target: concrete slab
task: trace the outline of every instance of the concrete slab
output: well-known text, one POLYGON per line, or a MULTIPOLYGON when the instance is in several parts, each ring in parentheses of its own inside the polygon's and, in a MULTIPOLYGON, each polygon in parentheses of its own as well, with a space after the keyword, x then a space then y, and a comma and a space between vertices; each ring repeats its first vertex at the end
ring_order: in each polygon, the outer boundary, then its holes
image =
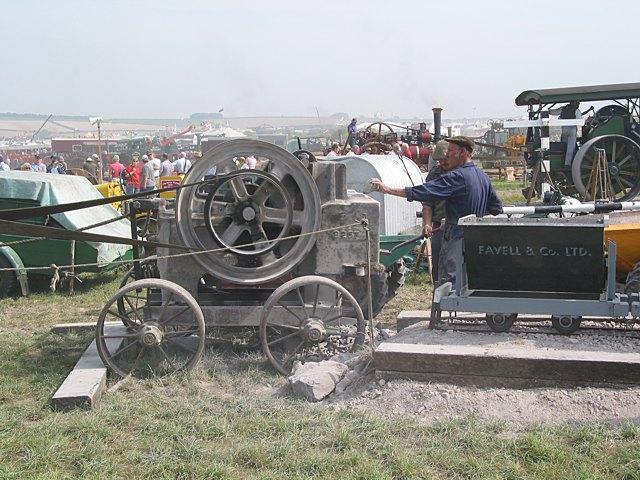
MULTIPOLYGON (((96 326, 96 322, 79 322, 75 323, 69 323, 55 324, 51 327, 50 332, 54 334, 61 334, 78 333, 91 332, 95 331, 96 326)), ((121 324, 118 320, 117 322, 105 322, 106 325, 111 326, 111 325, 115 326, 121 324)))
MULTIPOLYGON (((106 388, 107 370, 98 354, 95 339, 86 350, 67 377, 52 397, 52 405, 55 409, 66 411, 79 407, 86 408, 91 408, 97 405, 106 388)), ((111 335, 125 334, 125 328, 120 322, 107 326, 106 331, 111 335)), ((109 339, 109 349, 117 349, 122 339, 109 339)))
POLYGON ((449 331, 431 331, 426 329, 426 324, 420 324, 403 331, 391 339, 380 344, 373 353, 373 360, 378 377, 387 379, 400 378, 471 385, 502 387, 520 387, 566 385, 640 385, 640 346, 635 338, 612 340, 605 342, 579 335, 567 337, 558 335, 526 334, 465 333, 449 331))

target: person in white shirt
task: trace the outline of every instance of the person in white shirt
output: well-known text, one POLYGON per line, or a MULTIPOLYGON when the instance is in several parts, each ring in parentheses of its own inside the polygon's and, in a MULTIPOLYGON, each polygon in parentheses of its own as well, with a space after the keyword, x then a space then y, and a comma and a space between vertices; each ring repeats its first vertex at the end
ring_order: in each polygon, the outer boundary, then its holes
POLYGON ((154 153, 149 151, 148 153, 147 151, 148 162, 153 166, 154 172, 154 177, 156 181, 156 185, 158 179, 160 175, 161 163, 160 159, 156 158, 154 154, 154 153))
POLYGON ((192 166, 191 162, 186 158, 186 154, 183 152, 181 152, 178 159, 173 163, 174 170, 175 174, 186 174, 192 166))
POLYGON ((0 157, 0 172, 6 171, 10 171, 10 167, 9 162, 10 162, 9 158, 5 159, 1 156, 0 157))

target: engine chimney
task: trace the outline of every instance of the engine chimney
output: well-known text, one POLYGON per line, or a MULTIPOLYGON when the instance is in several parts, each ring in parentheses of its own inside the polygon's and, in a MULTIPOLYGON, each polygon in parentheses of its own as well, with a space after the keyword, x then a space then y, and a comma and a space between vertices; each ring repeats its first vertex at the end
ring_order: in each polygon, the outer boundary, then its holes
POLYGON ((441 132, 441 116, 442 108, 436 107, 432 109, 433 113, 434 123, 434 142, 437 142, 442 139, 441 132))

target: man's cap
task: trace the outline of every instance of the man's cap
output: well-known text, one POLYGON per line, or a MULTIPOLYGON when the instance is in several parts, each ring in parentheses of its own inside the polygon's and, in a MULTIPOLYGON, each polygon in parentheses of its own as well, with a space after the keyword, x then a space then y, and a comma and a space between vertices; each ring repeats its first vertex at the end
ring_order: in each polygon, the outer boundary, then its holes
POLYGON ((132 157, 139 157, 140 155, 140 153, 136 151, 132 154, 132 157))
POLYGON ((149 159, 150 158, 146 155, 143 155, 142 158, 143 163, 144 161, 148 161, 149 159))
POLYGON ((93 153, 92 158, 98 160, 96 159, 100 159, 99 158, 97 154, 94 154, 93 153))
POLYGON ((447 149, 449 144, 444 140, 440 140, 440 141, 436 143, 434 150, 432 154, 432 158, 437 161, 438 161, 442 160, 446 158, 447 149))
POLYGON ((469 137, 463 136, 455 136, 450 138, 447 138, 444 140, 450 143, 453 143, 466 149, 472 154, 474 147, 474 142, 469 137))
POLYGON ((86 162, 92 162, 95 160, 91 157, 88 157, 86 160, 86 162))
POLYGON ((113 160, 116 161, 116 160, 119 161, 120 159, 119 154, 118 156, 117 154, 113 156, 113 160))

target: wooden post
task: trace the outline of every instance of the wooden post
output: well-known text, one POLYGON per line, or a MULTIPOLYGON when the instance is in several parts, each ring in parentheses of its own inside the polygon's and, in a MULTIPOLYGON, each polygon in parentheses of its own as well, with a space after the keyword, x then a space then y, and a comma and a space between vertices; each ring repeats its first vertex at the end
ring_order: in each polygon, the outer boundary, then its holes
POLYGON ((101 151, 101 120, 99 119, 97 120, 98 140, 98 172, 97 179, 100 184, 103 182, 103 169, 101 151))
POLYGON ((70 270, 71 274, 69 286, 69 294, 74 296, 75 280, 75 251, 76 241, 71 239, 70 244, 71 251, 70 249, 70 270))

